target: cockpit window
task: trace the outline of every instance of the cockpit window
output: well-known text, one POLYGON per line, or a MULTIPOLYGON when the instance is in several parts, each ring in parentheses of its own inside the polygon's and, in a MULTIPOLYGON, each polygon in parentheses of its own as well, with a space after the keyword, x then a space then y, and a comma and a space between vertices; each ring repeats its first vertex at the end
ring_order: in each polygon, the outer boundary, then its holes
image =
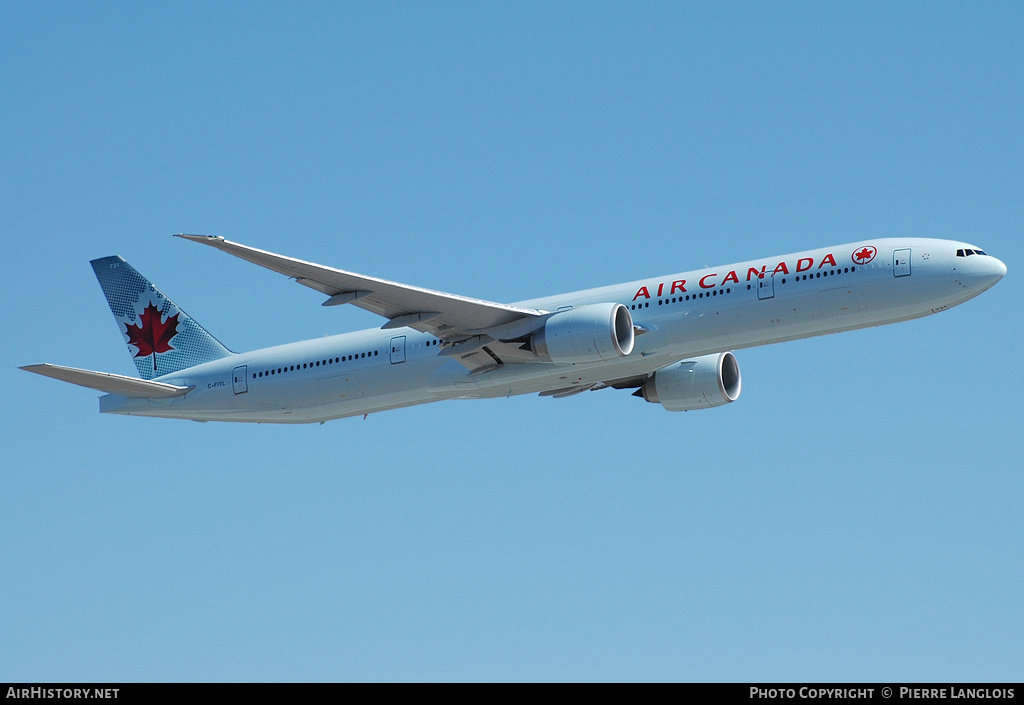
POLYGON ((987 253, 981 250, 977 249, 959 249, 955 252, 957 257, 964 257, 974 255, 982 255, 987 256, 987 253))

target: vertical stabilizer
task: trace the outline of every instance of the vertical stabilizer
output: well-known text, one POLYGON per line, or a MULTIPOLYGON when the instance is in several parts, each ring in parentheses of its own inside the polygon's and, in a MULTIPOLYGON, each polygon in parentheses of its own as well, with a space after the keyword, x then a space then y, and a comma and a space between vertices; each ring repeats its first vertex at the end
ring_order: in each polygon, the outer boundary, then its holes
POLYGON ((141 377, 148 380, 233 354, 118 255, 91 261, 93 269, 141 377))

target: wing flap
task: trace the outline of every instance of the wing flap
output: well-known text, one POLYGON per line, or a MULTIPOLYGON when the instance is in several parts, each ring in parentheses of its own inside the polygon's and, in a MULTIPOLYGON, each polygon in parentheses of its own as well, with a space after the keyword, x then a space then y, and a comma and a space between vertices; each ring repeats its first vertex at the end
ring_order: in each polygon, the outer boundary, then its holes
POLYGON ((192 390, 194 386, 180 386, 154 381, 144 380, 126 376, 43 363, 39 364, 23 366, 20 369, 92 389, 120 396, 142 398, 168 398, 181 396, 192 390))
POLYGON ((182 238, 208 245, 237 257, 293 278, 298 282, 330 297, 323 305, 349 303, 389 319, 384 328, 406 326, 436 335, 445 340, 456 340, 466 337, 466 332, 492 329, 526 317, 544 316, 544 311, 523 308, 431 290, 358 274, 276 254, 230 241, 218 236, 179 234, 182 238))

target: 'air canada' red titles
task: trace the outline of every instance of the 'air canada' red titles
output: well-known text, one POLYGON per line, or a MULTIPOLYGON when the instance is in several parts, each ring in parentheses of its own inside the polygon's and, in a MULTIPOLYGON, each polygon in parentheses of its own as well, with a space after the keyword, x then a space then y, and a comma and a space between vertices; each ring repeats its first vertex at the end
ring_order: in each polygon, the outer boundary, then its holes
MULTIPOLYGON (((740 280, 737 271, 731 270, 718 281, 719 273, 712 273, 702 276, 698 282, 699 288, 706 290, 732 283, 738 284, 740 280)), ((687 292, 686 286, 687 280, 677 280, 668 284, 664 282, 657 284, 655 297, 668 296, 687 292)), ((761 265, 760 269, 753 267, 747 269, 745 281, 763 278, 768 274, 767 265, 761 265)), ((813 257, 805 257, 797 260, 794 273, 804 272, 813 269, 815 261, 813 257)), ((817 265, 817 270, 827 266, 836 267, 837 263, 831 252, 823 257, 817 265)), ((655 287, 641 286, 631 300, 635 301, 639 298, 653 299, 650 289, 655 287)), ((790 269, 785 261, 780 261, 771 272, 771 276, 778 274, 790 274, 790 269)))

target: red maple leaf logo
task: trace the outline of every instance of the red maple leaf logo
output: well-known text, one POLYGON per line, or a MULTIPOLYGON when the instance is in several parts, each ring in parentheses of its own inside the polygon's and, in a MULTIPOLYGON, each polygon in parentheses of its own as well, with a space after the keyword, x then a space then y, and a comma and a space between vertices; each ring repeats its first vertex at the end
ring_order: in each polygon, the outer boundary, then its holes
POLYGON ((865 246, 865 247, 853 253, 852 258, 855 263, 860 264, 865 264, 871 261, 874 257, 877 251, 875 247, 871 246, 865 246))
POLYGON ((140 316, 140 324, 126 325, 126 333, 129 337, 128 343, 135 346, 138 350, 134 357, 142 357, 153 354, 154 372, 156 368, 156 353, 164 353, 174 349, 169 342, 178 332, 177 328, 179 313, 169 317, 165 321, 161 321, 161 313, 154 304, 150 303, 140 316))

